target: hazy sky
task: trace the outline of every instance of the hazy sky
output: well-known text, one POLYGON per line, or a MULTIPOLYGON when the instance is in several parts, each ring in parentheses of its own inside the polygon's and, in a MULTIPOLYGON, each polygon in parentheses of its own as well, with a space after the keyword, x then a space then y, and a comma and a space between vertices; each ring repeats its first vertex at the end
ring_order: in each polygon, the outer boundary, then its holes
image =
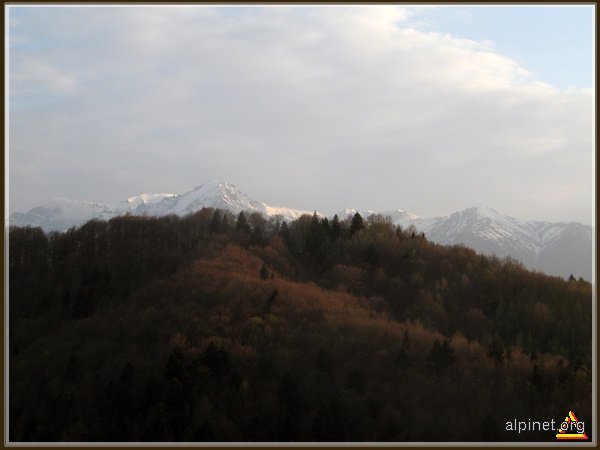
POLYGON ((9 67, 9 171, 10 211, 25 211, 51 197, 72 197, 112 203, 140 193, 183 193, 211 178, 229 181, 254 198, 271 204, 330 213, 347 207, 378 210, 403 209, 422 215, 442 215, 474 205, 487 205, 518 218, 593 223, 595 142, 594 7, 399 7, 395 6, 331 7, 34 7, 8 7, 9 67))

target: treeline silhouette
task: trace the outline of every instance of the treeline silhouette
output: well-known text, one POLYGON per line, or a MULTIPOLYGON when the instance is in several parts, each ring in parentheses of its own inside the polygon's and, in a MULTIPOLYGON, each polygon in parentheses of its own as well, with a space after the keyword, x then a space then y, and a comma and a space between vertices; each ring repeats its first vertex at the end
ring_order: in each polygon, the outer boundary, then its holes
POLYGON ((119 217, 106 221, 93 220, 63 233, 13 227, 9 231, 9 310, 10 440, 17 441, 474 441, 554 440, 554 432, 507 433, 504 423, 515 419, 560 420, 573 409, 591 437, 592 286, 583 280, 566 280, 528 271, 514 260, 482 256, 462 246, 447 247, 433 244, 413 228, 403 229, 382 216, 329 219, 306 215, 290 223, 251 214, 205 209, 185 217, 119 217))

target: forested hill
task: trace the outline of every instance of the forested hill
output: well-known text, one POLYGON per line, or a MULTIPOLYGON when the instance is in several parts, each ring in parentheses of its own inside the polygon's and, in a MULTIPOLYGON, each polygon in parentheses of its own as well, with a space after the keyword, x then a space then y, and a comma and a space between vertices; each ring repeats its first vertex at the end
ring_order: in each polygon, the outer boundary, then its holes
POLYGON ((509 433, 504 423, 515 418, 563 419, 570 409, 587 422, 586 433, 592 439, 591 366, 592 291, 590 283, 531 273, 514 261, 482 256, 462 246, 445 247, 428 242, 425 236, 395 226, 383 216, 329 221, 309 214, 289 223, 268 222, 259 214, 233 216, 220 210, 205 209, 188 216, 145 217, 125 216, 105 221, 92 221, 63 233, 46 234, 39 228, 11 228, 9 233, 10 377, 10 439, 16 441, 474 441, 555 440, 553 432, 509 433))

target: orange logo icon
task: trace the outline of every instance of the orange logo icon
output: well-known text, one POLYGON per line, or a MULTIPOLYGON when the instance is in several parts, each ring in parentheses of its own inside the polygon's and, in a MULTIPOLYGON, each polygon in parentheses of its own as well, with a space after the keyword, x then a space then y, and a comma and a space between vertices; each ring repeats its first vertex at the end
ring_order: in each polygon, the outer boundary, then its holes
POLYGON ((588 440, 588 437, 585 432, 585 423, 578 420, 573 411, 569 411, 569 413, 565 419, 560 425, 556 437, 559 440, 588 440))

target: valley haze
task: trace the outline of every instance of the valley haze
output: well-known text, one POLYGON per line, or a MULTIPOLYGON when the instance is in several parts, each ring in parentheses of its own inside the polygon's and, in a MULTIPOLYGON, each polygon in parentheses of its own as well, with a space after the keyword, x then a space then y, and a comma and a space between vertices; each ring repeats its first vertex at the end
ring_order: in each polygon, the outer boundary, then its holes
POLYGON ((174 214, 181 216, 197 212, 203 208, 214 208, 228 211, 236 215, 243 211, 249 213, 257 212, 264 216, 293 221, 306 214, 311 215, 315 213, 332 218, 336 213, 342 221, 358 212, 365 218, 375 214, 389 217, 394 224, 406 228, 413 226, 433 242, 445 245, 462 244, 484 254, 513 258, 523 263, 527 268, 567 278, 570 274, 592 281, 592 227, 574 222, 523 221, 501 213, 488 206, 474 206, 445 216, 423 217, 400 209, 377 211, 346 209, 327 214, 321 212, 271 206, 261 201, 254 200, 231 183, 213 180, 199 185, 184 194, 142 194, 130 197, 114 206, 96 202, 63 198, 52 200, 25 213, 15 213, 10 216, 9 224, 20 226, 38 226, 47 231, 64 231, 71 227, 80 225, 93 218, 104 220, 126 214, 146 216, 159 216, 174 214))

